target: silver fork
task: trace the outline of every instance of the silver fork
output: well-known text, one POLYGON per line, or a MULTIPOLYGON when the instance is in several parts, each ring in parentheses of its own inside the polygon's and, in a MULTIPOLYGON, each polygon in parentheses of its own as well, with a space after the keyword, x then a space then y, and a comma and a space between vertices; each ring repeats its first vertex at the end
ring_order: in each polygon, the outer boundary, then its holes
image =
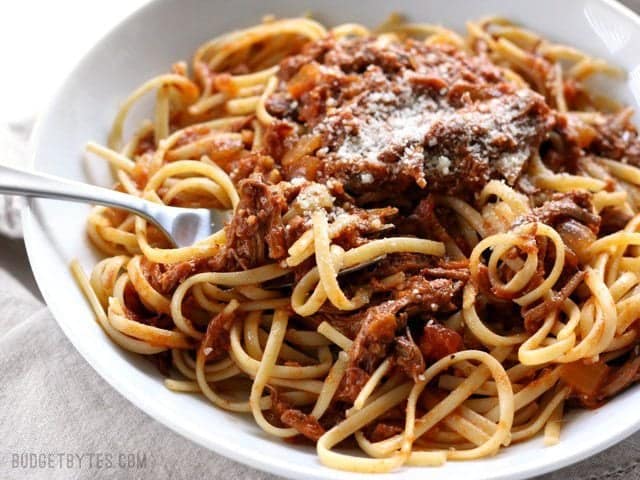
MULTIPOLYGON (((231 212, 227 210, 173 207, 155 203, 135 196, 104 188, 49 175, 24 171, 0 165, 0 193, 29 197, 48 198, 86 203, 92 203, 126 210, 145 218, 159 228, 176 247, 186 247, 204 239, 223 228, 225 221, 229 219, 231 212)), ((384 255, 363 263, 340 271, 339 275, 345 275, 362 269, 381 260, 384 255)), ((291 285, 285 282, 277 288, 291 285)))
POLYGON ((24 171, 0 165, 0 193, 22 196, 46 198, 96 204, 123 209, 135 213, 157 226, 176 247, 186 247, 206 238, 221 229, 229 216, 230 211, 214 209, 173 207, 155 203, 135 196, 104 188, 49 175, 24 171))

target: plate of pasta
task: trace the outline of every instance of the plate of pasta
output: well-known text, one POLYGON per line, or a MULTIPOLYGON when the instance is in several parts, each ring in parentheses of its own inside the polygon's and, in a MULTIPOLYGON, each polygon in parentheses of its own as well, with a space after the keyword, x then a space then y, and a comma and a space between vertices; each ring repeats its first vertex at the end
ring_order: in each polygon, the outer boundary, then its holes
POLYGON ((594 454, 639 429, 640 365, 640 141, 634 115, 639 99, 640 19, 612 1, 419 2, 371 2, 369 7, 332 1, 219 2, 159 0, 136 12, 94 47, 71 74, 37 125, 33 140, 35 169, 112 188, 165 205, 226 210, 230 219, 217 233, 189 247, 175 248, 157 228, 135 215, 112 208, 33 200, 24 217, 26 243, 36 279, 61 328, 84 357, 110 384, 145 412, 190 439, 231 458, 291 478, 359 478, 372 472, 386 478, 477 478, 523 478, 556 469, 594 454), (189 28, 167 30, 167 20, 189 28))

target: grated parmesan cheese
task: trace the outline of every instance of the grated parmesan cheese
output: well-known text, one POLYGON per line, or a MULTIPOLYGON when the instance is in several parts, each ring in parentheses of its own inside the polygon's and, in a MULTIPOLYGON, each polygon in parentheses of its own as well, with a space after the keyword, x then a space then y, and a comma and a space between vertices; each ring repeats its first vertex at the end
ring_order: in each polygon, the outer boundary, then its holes
POLYGON ((321 208, 331 208, 334 203, 334 197, 329 192, 326 185, 313 182, 303 188, 295 200, 294 205, 296 207, 302 212, 308 212, 320 209, 321 208))
POLYGON ((443 175, 448 175, 450 172, 449 167, 451 166, 451 162, 449 158, 446 156, 439 156, 438 159, 436 167, 443 175))
POLYGON ((361 182, 364 184, 370 184, 374 182, 374 178, 372 174, 367 172, 360 174, 361 182))

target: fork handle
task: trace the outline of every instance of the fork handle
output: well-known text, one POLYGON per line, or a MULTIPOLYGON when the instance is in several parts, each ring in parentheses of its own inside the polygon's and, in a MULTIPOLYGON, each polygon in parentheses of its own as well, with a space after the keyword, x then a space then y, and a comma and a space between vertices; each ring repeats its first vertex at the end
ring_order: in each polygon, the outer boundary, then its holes
POLYGON ((29 197, 48 198, 86 203, 91 203, 128 210, 143 217, 164 230, 155 218, 160 212, 162 206, 135 196, 113 190, 100 187, 45 174, 29 172, 0 165, 0 193, 29 197))

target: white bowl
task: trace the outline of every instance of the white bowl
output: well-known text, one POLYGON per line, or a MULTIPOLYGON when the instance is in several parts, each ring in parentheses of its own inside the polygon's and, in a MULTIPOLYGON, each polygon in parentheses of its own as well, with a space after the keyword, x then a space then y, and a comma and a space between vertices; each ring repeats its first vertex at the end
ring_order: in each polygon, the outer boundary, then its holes
MULTIPOLYGON (((630 72, 627 81, 610 88, 611 94, 635 106, 640 100, 640 19, 620 5, 608 0, 545 0, 529 1, 405 0, 364 2, 329 0, 235 0, 159 0, 134 14, 98 43, 76 67, 41 118, 34 135, 35 169, 86 182, 108 185, 112 182, 106 166, 98 163, 87 165, 81 152, 87 139, 104 141, 118 104, 137 86, 154 75, 164 72, 178 59, 188 59, 200 43, 220 33, 259 22, 265 13, 291 17, 310 11, 320 20, 329 24, 353 21, 374 26, 395 10, 417 20, 438 23, 463 31, 465 20, 489 14, 501 14, 558 41, 565 42, 613 62, 630 72)), ((331 470, 320 464, 313 449, 296 447, 265 435, 249 417, 224 412, 197 395, 179 394, 168 391, 151 363, 121 350, 106 337, 69 273, 69 262, 77 257, 88 272, 99 258, 85 236, 85 222, 89 206, 51 201, 33 201, 24 218, 25 238, 32 267, 43 295, 61 327, 76 348, 113 387, 149 415, 188 438, 219 453, 252 466, 292 478, 318 479, 322 478, 357 479, 365 476, 331 470)), ((640 388, 632 388, 598 410, 573 413, 563 428, 559 445, 545 448, 540 438, 505 449, 494 457, 476 461, 447 463, 444 467, 424 469, 408 467, 381 477, 446 479, 479 478, 491 479, 520 478, 548 472, 591 455, 621 440, 640 428, 640 388)))

